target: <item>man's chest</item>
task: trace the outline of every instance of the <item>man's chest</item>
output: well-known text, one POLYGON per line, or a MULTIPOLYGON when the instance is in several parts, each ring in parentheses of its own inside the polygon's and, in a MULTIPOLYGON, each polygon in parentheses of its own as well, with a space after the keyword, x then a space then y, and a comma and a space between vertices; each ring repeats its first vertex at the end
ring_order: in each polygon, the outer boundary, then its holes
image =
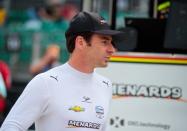
POLYGON ((52 98, 50 104, 50 112, 55 115, 58 119, 63 121, 67 128, 68 127, 78 127, 87 128, 100 129, 103 124, 105 121, 107 116, 109 103, 109 97, 105 95, 107 94, 102 89, 104 87, 85 87, 87 88, 78 85, 74 86, 72 86, 68 85, 67 87, 63 86, 53 92, 52 93, 52 98), (102 88, 100 89, 102 90, 94 89, 92 88, 102 88))

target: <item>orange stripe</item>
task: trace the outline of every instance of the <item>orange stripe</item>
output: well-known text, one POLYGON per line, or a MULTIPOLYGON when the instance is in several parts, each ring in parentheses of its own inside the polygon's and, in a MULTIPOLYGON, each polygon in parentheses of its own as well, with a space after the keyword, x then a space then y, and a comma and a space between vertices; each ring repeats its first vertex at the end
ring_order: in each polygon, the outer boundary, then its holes
POLYGON ((141 56, 128 56, 130 55, 126 56, 128 55, 120 56, 115 56, 115 55, 110 58, 137 58, 150 59, 157 59, 170 60, 186 60, 187 62, 187 56, 186 58, 182 57, 169 57, 155 56, 145 56, 147 57, 143 56, 145 57, 141 56))
POLYGON ((179 58, 163 57, 153 56, 149 57, 151 56, 146 57, 138 56, 112 56, 110 59, 110 61, 117 62, 132 62, 147 63, 159 63, 174 64, 187 64, 187 58, 179 58))

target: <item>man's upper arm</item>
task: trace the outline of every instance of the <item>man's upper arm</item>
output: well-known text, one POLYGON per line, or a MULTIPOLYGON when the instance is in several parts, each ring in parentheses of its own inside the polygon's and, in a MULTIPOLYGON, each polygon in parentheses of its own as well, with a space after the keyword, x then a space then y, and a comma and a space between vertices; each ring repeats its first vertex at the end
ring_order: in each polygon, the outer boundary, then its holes
POLYGON ((16 102, 9 113, 2 125, 2 130, 5 131, 18 131, 24 131, 28 129, 42 114, 43 109, 47 106, 48 102, 49 95, 49 91, 48 91, 45 83, 45 79, 40 76, 36 76, 26 87, 25 89, 16 102), (9 130, 4 130, 7 129, 9 130))

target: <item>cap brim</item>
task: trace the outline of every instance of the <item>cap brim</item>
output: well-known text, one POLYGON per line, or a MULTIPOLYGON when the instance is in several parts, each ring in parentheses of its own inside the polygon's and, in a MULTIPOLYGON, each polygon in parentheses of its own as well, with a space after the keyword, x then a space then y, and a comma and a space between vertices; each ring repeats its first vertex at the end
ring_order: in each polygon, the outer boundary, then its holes
POLYGON ((104 35, 113 35, 111 36, 122 34, 124 32, 113 30, 97 30, 99 31, 94 31, 92 32, 104 35))
POLYGON ((122 44, 125 44, 126 36, 125 38, 126 34, 126 33, 122 31, 110 30, 100 30, 96 31, 93 31, 93 33, 96 33, 104 35, 111 35, 113 38, 113 44, 117 50, 120 50, 120 47, 124 45, 122 44))

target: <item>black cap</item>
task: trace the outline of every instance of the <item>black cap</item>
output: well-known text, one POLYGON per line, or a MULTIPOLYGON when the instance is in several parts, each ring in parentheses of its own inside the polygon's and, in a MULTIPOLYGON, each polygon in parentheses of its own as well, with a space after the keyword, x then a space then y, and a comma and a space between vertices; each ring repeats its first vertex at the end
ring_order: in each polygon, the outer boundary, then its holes
POLYGON ((96 13, 86 12, 80 12, 71 20, 68 30, 66 32, 66 36, 72 35, 83 32, 91 32, 105 35, 109 35, 114 36, 119 34, 122 33, 122 32, 114 30, 111 30, 109 25, 107 24, 106 20, 97 14, 96 13))

